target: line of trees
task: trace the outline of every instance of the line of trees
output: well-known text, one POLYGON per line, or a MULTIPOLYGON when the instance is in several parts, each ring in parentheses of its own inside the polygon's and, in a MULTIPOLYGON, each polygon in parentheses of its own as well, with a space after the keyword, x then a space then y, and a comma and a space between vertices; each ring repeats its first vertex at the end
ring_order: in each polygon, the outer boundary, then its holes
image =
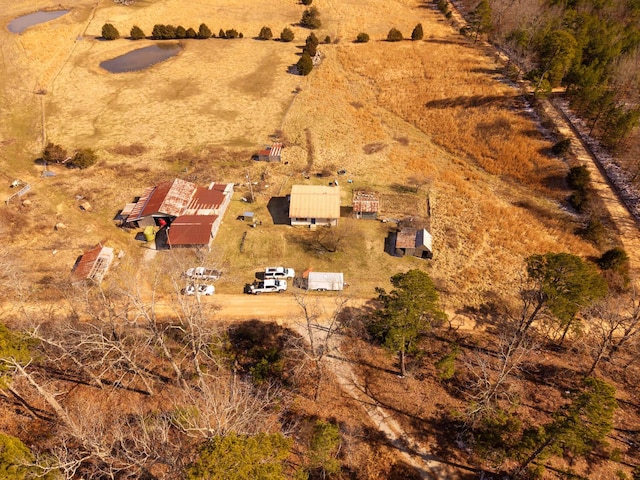
MULTIPOLYGON (((171 25, 159 24, 154 25, 151 35, 151 38, 158 40, 179 39, 207 39, 215 36, 209 27, 204 23, 199 26, 197 31, 191 27, 186 28, 181 25, 175 26, 171 25)), ((106 40, 114 40, 120 38, 120 34, 116 27, 108 23, 102 27, 102 37, 106 40)), ((225 30, 221 29, 217 38, 243 38, 244 34, 234 29, 225 30)), ((131 28, 129 38, 133 40, 140 40, 148 37, 139 26, 135 25, 131 28)))

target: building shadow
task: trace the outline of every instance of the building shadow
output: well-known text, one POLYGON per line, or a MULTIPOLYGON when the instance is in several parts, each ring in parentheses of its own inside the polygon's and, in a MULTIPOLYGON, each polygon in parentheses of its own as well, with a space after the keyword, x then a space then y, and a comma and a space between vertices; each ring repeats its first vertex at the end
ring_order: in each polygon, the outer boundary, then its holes
POLYGON ((271 197, 267 205, 268 211, 272 219, 274 225, 288 225, 290 224, 288 212, 289 208, 289 202, 288 197, 271 197))

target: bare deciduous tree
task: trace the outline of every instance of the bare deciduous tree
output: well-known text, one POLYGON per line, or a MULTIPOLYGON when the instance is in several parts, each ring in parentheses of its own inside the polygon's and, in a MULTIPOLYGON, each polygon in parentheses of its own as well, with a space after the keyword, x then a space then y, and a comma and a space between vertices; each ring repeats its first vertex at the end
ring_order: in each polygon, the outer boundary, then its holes
POLYGON ((324 366, 323 359, 337 348, 335 338, 342 330, 342 325, 338 319, 348 302, 348 298, 341 296, 335 297, 335 306, 325 321, 321 323, 321 318, 325 312, 318 301, 304 295, 296 295, 295 299, 302 312, 304 323, 297 323, 297 331, 302 334, 304 338, 291 338, 290 346, 301 353, 305 359, 313 364, 316 375, 316 380, 314 398, 317 401, 324 376, 324 366))
POLYGON ((471 402, 468 412, 472 422, 493 411, 500 406, 501 400, 505 400, 509 404, 513 402, 515 389, 512 382, 525 364, 527 356, 537 347, 529 337, 523 338, 517 329, 501 333, 496 340, 496 350, 493 354, 485 352, 476 351, 465 358, 465 363, 470 376, 470 380, 468 388, 468 396, 471 402))

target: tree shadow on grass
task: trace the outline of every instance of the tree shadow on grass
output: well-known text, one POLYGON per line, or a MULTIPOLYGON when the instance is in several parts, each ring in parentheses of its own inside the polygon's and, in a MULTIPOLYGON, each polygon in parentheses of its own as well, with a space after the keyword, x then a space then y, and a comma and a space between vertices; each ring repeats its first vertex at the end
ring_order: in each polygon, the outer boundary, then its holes
POLYGON ((515 98, 514 96, 487 96, 478 95, 474 96, 462 96, 430 101, 425 104, 425 108, 442 109, 446 109, 454 107, 475 108, 482 107, 490 105, 497 106, 509 107, 515 98))

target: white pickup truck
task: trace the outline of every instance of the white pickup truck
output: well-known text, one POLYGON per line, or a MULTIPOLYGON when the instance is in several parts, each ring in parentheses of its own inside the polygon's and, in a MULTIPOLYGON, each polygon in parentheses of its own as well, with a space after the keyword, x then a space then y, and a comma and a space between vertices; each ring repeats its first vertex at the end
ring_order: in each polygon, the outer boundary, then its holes
POLYGON ((222 273, 219 270, 211 269, 204 267, 193 267, 184 272, 183 276, 194 279, 198 279, 215 280, 219 279, 222 273))
POLYGON ((276 292, 280 293, 287 290, 287 283, 285 280, 271 279, 265 279, 267 280, 255 282, 249 286, 249 293, 254 294, 258 294, 270 292, 276 292))
POLYGON ((295 273, 294 269, 278 266, 280 267, 269 267, 265 268, 264 277, 266 279, 295 278, 295 273))

